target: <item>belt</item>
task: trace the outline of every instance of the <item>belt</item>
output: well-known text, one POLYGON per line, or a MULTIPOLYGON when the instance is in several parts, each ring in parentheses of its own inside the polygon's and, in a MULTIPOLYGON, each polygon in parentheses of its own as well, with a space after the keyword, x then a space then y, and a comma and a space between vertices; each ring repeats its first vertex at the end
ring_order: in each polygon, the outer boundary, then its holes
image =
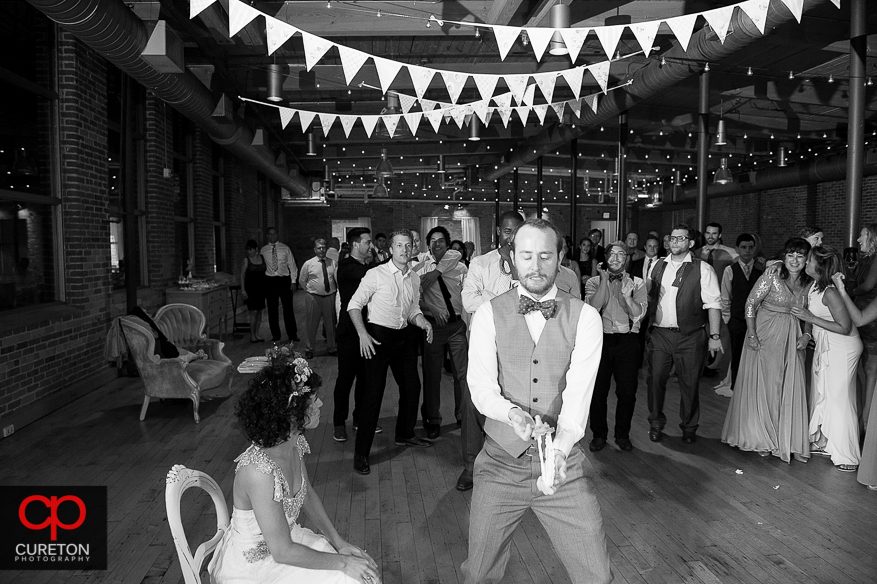
MULTIPOLYGON (((462 320, 460 316, 454 315, 449 315, 449 317, 445 324, 448 324, 453 323, 462 320)), ((424 315, 427 320, 434 323, 437 320, 433 317, 424 315)))

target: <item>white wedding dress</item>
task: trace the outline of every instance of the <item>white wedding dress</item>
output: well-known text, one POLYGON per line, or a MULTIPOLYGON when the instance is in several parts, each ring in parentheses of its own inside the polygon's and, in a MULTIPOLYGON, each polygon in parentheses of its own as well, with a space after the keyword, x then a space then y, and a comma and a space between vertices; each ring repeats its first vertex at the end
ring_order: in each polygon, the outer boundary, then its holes
MULTIPOLYGON (((257 522, 253 510, 233 509, 230 527, 214 552, 208 568, 214 584, 291 584, 295 583, 322 584, 355 584, 359 582, 336 570, 312 570, 276 562, 272 557, 257 522)), ((251 446, 236 459, 236 473, 244 466, 252 464, 262 473, 273 475, 274 481, 273 500, 282 503, 289 527, 292 541, 321 552, 337 553, 326 538, 298 525, 297 520, 307 494, 307 485, 304 479, 304 464, 302 459, 302 485, 298 493, 292 496, 290 487, 282 471, 266 453, 255 445, 251 446)), ((300 435, 296 443, 301 458, 310 451, 307 441, 300 435)))

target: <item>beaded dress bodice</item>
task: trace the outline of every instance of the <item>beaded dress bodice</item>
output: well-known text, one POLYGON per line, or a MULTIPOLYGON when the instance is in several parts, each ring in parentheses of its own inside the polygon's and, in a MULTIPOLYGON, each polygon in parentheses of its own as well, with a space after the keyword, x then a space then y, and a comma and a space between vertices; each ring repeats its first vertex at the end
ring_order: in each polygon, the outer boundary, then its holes
POLYGON ((778 273, 766 273, 759 278, 747 299, 745 313, 745 317, 755 317, 758 308, 763 302, 776 311, 787 312, 794 306, 800 306, 806 296, 806 289, 802 290, 797 294, 793 293, 788 283, 781 278, 778 273))
POLYGON ((274 483, 273 501, 282 503, 287 520, 291 523, 296 522, 307 493, 307 484, 304 477, 303 455, 311 453, 309 446, 303 435, 299 435, 296 444, 302 464, 302 474, 301 487, 296 494, 292 495, 290 486, 279 466, 269 457, 265 451, 253 444, 234 461, 238 463, 235 469, 236 474, 242 467, 253 464, 259 472, 273 475, 274 483))

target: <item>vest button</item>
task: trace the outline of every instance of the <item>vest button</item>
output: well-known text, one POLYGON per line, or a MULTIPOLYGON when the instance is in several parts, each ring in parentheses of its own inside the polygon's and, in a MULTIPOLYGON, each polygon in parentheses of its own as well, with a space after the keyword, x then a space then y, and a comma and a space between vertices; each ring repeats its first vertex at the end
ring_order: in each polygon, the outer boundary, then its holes
POLYGON ((533 378, 533 383, 537 383, 538 381, 538 379, 537 378, 533 378))
POLYGON ((538 398, 533 398, 533 400, 531 401, 535 402, 533 403, 538 402, 538 398))
POLYGON ((539 363, 538 359, 534 359, 533 362, 533 364, 537 364, 539 363))

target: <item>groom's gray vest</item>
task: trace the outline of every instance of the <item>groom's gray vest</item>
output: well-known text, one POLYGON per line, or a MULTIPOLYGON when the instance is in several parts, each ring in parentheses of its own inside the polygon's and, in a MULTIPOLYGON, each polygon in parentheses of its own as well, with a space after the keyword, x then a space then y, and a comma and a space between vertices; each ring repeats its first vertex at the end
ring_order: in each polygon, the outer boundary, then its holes
MULTIPOLYGON (((575 343, 578 321, 584 302, 558 289, 556 300, 558 305, 556 316, 547 320, 537 346, 533 344, 524 316, 518 313, 519 294, 517 289, 513 289, 491 300, 495 325, 498 368, 498 381, 502 396, 533 416, 540 415, 544 421, 555 428, 562 403, 562 393, 566 385, 566 375, 575 343)), ((520 457, 533 442, 520 440, 509 424, 487 418, 484 425, 485 432, 513 457, 520 457)))

